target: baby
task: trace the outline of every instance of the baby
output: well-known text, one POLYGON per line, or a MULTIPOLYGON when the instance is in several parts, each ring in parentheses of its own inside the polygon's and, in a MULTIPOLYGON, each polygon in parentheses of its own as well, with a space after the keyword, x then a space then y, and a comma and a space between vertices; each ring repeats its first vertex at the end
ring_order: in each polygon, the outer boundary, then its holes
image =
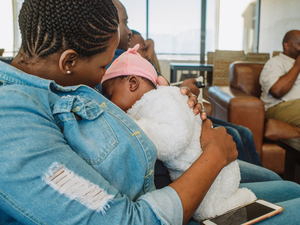
MULTIPOLYGON (((161 160, 168 169, 172 180, 176 179, 190 167, 197 158, 201 155, 202 151, 200 143, 201 127, 202 122, 199 116, 195 116, 187 103, 188 97, 181 94, 179 87, 163 86, 157 86, 157 74, 153 66, 146 60, 140 56, 137 52, 139 45, 123 53, 120 57, 116 59, 108 69, 102 80, 102 91, 109 99, 129 115, 141 128, 153 142, 156 146, 157 150, 157 158, 161 160)), ((194 214, 194 218, 198 221, 220 215, 238 206, 254 201, 256 197, 249 189, 243 188, 239 188, 240 179, 240 172, 237 160, 224 167, 217 177, 200 205, 194 214)))

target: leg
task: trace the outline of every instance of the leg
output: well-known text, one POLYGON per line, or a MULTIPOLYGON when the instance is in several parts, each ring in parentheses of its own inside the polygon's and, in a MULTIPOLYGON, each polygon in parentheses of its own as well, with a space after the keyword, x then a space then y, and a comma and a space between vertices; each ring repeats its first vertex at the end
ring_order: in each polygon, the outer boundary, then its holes
MULTIPOLYGON (((280 215, 277 215, 270 218, 262 221, 257 224, 264 225, 272 225, 277 224, 275 225, 288 224, 300 224, 299 210, 300 206, 300 185, 293 182, 287 181, 269 181, 267 182, 263 182, 249 183, 241 184, 240 187, 246 187, 253 191, 256 195, 258 199, 263 199, 274 203, 283 206, 284 210, 280 215)), ((195 225, 200 223, 190 221, 189 225, 195 225)))
POLYGON ((259 199, 263 199, 274 203, 283 206, 284 210, 281 214, 262 221, 258 224, 262 225, 266 225, 268 224, 272 225, 277 224, 300 224, 299 210, 300 206, 300 186, 296 183, 288 181, 267 181, 269 182, 245 183, 240 185, 240 187, 246 187, 253 191, 259 199))
POLYGON ((252 163, 259 166, 262 166, 258 152, 256 150, 255 143, 254 145, 253 135, 251 131, 247 128, 242 126, 239 126, 232 124, 233 126, 239 133, 243 142, 244 146, 248 156, 249 156, 250 163, 252 163))
POLYGON ((271 118, 280 120, 281 121, 285 122, 298 127, 300 128, 300 113, 299 115, 300 107, 300 99, 298 99, 291 101, 283 102, 273 107, 266 111, 266 117, 267 119, 271 118))
POLYGON ((233 137, 233 141, 237 144, 236 145, 238 152, 238 159, 242 160, 243 161, 249 162, 249 158, 247 154, 240 136, 237 130, 228 126, 225 126, 219 123, 216 123, 216 121, 210 117, 208 118, 213 122, 213 126, 216 127, 225 127, 228 134, 229 134, 233 137))
POLYGON ((284 209, 284 211, 280 214, 260 222, 256 224, 262 225, 287 224, 293 225, 300 224, 299 210, 300 206, 300 198, 295 198, 297 199, 294 199, 282 202, 278 202, 277 204, 282 206, 284 209))
MULTIPOLYGON (((247 152, 241 137, 237 130, 233 128, 228 126, 224 126, 226 129, 227 133, 231 135, 233 137, 233 141, 237 144, 236 145, 238 152, 238 159, 246 162, 250 162, 251 163, 250 159, 250 155, 247 152)), ((217 126, 221 126, 214 123, 213 125, 217 127, 217 126)))
POLYGON ((239 160, 238 161, 240 167, 241 177, 241 183, 258 182, 265 181, 269 181, 282 180, 282 179, 279 175, 272 171, 268 169, 249 163, 239 160))
POLYGON ((286 201, 297 198, 300 198, 300 185, 294 182, 281 180, 282 181, 278 180, 276 181, 255 182, 249 183, 242 183, 241 182, 240 187, 246 187, 255 193, 255 194, 258 199, 262 199, 275 203, 286 201))
MULTIPOLYGON (((295 225, 300 224, 299 210, 300 206, 300 198, 295 198, 297 199, 294 199, 282 202, 276 203, 280 205, 284 208, 284 211, 280 214, 264 220, 256 224, 259 225, 280 225, 284 224, 295 225)), ((200 225, 200 223, 199 222, 191 221, 186 225, 200 225)))

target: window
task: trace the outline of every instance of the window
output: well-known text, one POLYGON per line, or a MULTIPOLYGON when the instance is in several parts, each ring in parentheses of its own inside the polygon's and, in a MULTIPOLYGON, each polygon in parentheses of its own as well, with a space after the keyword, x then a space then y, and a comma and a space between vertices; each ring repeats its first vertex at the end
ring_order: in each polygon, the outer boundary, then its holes
POLYGON ((120 0, 125 7, 127 11, 128 17, 128 26, 129 28, 137 31, 142 34, 145 39, 146 37, 146 0, 133 1, 131 0, 120 0))
POLYGON ((200 54, 200 15, 201 9, 199 0, 163 0, 165 1, 157 0, 149 0, 149 37, 155 41, 157 53, 174 54, 200 54))
POLYGON ((0 48, 4 48, 5 50, 3 56, 14 56, 18 51, 20 47, 21 43, 21 37, 19 29, 18 20, 18 16, 23 0, 16 0, 8 1, 10 0, 6 0, 4 1, 0 1, 0 7, 2 11, 0 15, 0 28, 1 32, 0 41, 0 48))
MULTIPOLYGON (((155 41, 155 49, 157 54, 185 54, 198 55, 199 59, 200 49, 200 39, 201 1, 197 0, 184 0, 186 1, 178 0, 148 0, 148 37, 155 41)), ((129 19, 129 23, 128 25, 130 29, 134 29, 138 31, 146 38, 147 22, 146 24, 147 8, 147 1, 143 0, 134 2, 129 0, 121 0, 127 11, 129 19)))
POLYGON ((2 9, 0 15, 0 28, 1 32, 0 39, 0 49, 4 49, 4 53, 3 56, 12 56, 13 54, 13 20, 12 7, 12 3, 13 2, 5 0, 7 1, 0 1, 0 8, 2 9))

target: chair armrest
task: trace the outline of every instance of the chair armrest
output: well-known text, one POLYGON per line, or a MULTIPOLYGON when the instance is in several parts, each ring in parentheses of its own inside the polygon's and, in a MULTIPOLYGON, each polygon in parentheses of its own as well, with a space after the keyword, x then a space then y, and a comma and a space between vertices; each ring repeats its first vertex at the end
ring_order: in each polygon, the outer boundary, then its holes
POLYGON ((224 120, 237 125, 241 125, 250 129, 253 134, 255 145, 260 156, 262 147, 264 131, 264 121, 265 117, 264 104, 261 100, 253 96, 234 88, 227 86, 211 86, 208 91, 208 101, 212 104, 213 110, 212 116, 216 118, 224 120))
POLYGON ((202 99, 203 106, 207 115, 212 116, 212 112, 213 110, 212 106, 210 102, 204 99, 202 99))

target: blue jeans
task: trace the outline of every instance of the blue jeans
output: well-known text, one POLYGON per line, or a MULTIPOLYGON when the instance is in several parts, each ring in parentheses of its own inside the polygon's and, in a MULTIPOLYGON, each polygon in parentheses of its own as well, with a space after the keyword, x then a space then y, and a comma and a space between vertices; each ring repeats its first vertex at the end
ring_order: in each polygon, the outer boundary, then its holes
MULTIPOLYGON (((287 181, 283 181, 281 177, 277 174, 272 171, 262 167, 239 160, 238 161, 240 167, 241 175, 241 182, 240 187, 246 187, 253 191, 257 197, 257 198, 266 200, 275 203, 284 207, 284 212, 271 218, 264 220, 258 224, 264 225, 283 224, 300 224, 300 217, 298 216, 300 207, 300 185, 293 182, 287 181)), ((156 161, 156 166, 155 175, 156 173, 155 179, 159 179, 161 179, 160 182, 157 180, 156 185, 163 180, 166 182, 161 186, 168 185, 171 181, 168 176, 168 173, 166 169, 164 170, 162 165, 160 161, 156 161)), ((187 225, 199 225, 200 223, 191 220, 187 225)))
POLYGON ((238 159, 255 164, 256 165, 262 166, 259 156, 254 143, 253 136, 252 132, 247 128, 242 126, 237 125, 221 120, 208 116, 207 118, 211 120, 213 124, 214 127, 225 127, 227 131, 227 133, 231 135, 232 136, 237 148, 238 152, 238 159))
POLYGON ((277 204, 283 206, 284 210, 282 214, 272 217, 259 223, 260 224, 290 224, 288 225, 296 224, 300 224, 299 210, 300 206, 300 185, 294 182, 288 181, 268 181, 266 182, 248 183, 244 183, 239 186, 242 187, 246 187, 253 191, 259 199, 263 199, 277 204))
MULTIPOLYGON (((254 192, 258 199, 263 199, 277 204, 283 206, 284 210, 281 214, 262 221, 257 224, 264 225, 270 225, 279 224, 277 225, 286 224, 293 225, 300 224, 299 210, 300 208, 300 185, 294 182, 279 180, 274 181, 256 182, 248 183, 244 183, 239 186, 242 187, 246 187, 254 192)), ((194 221, 190 221, 187 225, 199 225, 199 223, 194 221)))
POLYGON ((238 161, 240 167, 241 177, 241 183, 259 182, 266 181, 271 181, 282 180, 282 178, 276 173, 268 169, 249 163, 239 160, 238 161))
POLYGON ((296 198, 294 199, 285 201, 277 203, 277 204, 281 205, 284 209, 283 213, 282 213, 271 218, 258 223, 260 225, 269 225, 280 224, 299 225, 300 223, 299 211, 300 205, 300 198, 296 198))

